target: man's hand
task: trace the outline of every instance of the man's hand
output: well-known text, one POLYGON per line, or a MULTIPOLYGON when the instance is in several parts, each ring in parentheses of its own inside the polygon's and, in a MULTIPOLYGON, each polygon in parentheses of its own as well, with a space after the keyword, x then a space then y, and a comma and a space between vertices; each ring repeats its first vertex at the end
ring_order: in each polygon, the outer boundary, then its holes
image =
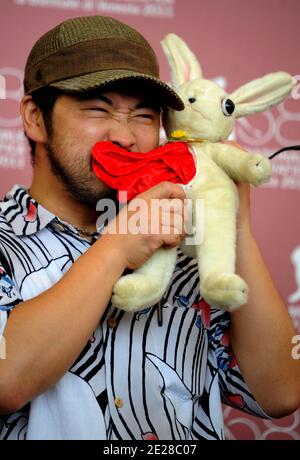
POLYGON ((186 197, 184 190, 178 185, 168 182, 163 182, 137 196, 121 210, 117 217, 110 222, 105 231, 106 235, 102 237, 113 239, 113 243, 118 249, 119 257, 123 258, 124 267, 131 269, 135 269, 142 265, 161 246, 173 247, 177 246, 185 235, 184 224, 184 201, 186 197))

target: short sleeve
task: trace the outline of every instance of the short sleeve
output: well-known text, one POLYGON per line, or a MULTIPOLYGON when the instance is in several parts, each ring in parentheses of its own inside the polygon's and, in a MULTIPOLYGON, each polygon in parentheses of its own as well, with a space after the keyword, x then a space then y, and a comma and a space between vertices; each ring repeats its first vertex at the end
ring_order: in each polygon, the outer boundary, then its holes
POLYGON ((11 311, 16 305, 22 301, 20 294, 11 277, 8 273, 8 271, 5 267, 5 262, 1 257, 0 264, 0 336, 2 336, 4 331, 5 326, 9 315, 11 311))
POLYGON ((210 338, 210 343, 213 348, 216 357, 219 377, 219 384, 222 402, 227 405, 243 411, 252 415, 267 419, 271 419, 258 404, 248 388, 244 380, 236 360, 232 352, 229 340, 229 335, 230 315, 220 310, 211 310, 210 338))

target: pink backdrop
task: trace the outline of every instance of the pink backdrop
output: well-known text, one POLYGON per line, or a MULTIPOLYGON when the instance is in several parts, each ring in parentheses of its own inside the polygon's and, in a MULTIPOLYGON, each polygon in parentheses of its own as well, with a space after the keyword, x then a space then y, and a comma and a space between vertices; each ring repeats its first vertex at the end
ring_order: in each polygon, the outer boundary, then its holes
MULTIPOLYGON (((162 78, 169 79, 167 65, 160 47, 160 41, 167 32, 174 32, 183 37, 198 56, 207 79, 219 78, 229 92, 246 82, 267 73, 279 70, 285 70, 296 76, 300 82, 300 47, 299 36, 300 0, 253 0, 249 1, 225 0, 0 0, 0 197, 16 182, 29 185, 31 173, 27 143, 24 139, 18 111, 18 102, 22 95, 22 79, 26 57, 34 41, 49 28, 67 18, 82 15, 96 14, 111 15, 137 28, 148 38, 157 52, 161 63, 162 78), (4 80, 6 88, 6 97, 4 98, 4 80)), ((266 186, 253 190, 253 222, 255 233, 279 289, 286 302, 296 328, 300 335, 300 219, 299 208, 300 186, 300 153, 288 152, 274 160, 272 181, 266 186)), ((283 146, 300 143, 300 84, 289 99, 276 108, 261 115, 254 116, 239 122, 234 133, 237 141, 247 149, 269 154, 283 146)), ((278 421, 262 421, 226 407, 224 411, 227 439, 300 439, 300 411, 278 421)))

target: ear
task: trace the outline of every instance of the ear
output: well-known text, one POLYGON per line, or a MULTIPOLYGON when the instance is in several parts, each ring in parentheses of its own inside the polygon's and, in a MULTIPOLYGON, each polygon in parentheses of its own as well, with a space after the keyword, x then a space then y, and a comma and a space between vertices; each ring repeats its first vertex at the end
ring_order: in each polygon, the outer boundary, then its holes
POLYGON ((169 64, 171 75, 171 80, 172 86, 176 88, 183 83, 198 78, 202 78, 202 71, 199 63, 193 52, 189 48, 185 42, 181 38, 175 34, 168 34, 161 42, 162 47, 169 64))
POLYGON ((252 81, 242 86, 231 94, 228 97, 235 103, 236 111, 236 117, 239 117, 261 112, 279 103, 288 96, 297 82, 296 79, 286 72, 278 72, 274 73, 268 74, 261 78, 252 81))
POLYGON ((20 107, 20 111, 23 121, 24 129, 26 133, 29 138, 36 142, 45 142, 47 139, 47 134, 43 120, 42 114, 40 110, 34 102, 31 96, 24 96, 21 102, 20 107))

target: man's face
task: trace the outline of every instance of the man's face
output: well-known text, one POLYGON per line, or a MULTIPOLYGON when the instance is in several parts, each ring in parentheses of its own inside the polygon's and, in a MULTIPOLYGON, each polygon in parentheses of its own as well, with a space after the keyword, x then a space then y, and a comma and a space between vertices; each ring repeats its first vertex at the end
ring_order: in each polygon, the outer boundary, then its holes
POLYGON ((55 103, 52 115, 52 134, 45 145, 52 171, 64 185, 66 190, 77 200, 93 209, 99 199, 109 194, 110 189, 101 182, 94 174, 92 170, 91 153, 95 143, 101 141, 110 141, 130 151, 146 152, 158 146, 159 137, 160 115, 158 107, 141 95, 130 95, 123 92, 113 91, 106 91, 78 97, 66 95, 60 96, 55 103))

